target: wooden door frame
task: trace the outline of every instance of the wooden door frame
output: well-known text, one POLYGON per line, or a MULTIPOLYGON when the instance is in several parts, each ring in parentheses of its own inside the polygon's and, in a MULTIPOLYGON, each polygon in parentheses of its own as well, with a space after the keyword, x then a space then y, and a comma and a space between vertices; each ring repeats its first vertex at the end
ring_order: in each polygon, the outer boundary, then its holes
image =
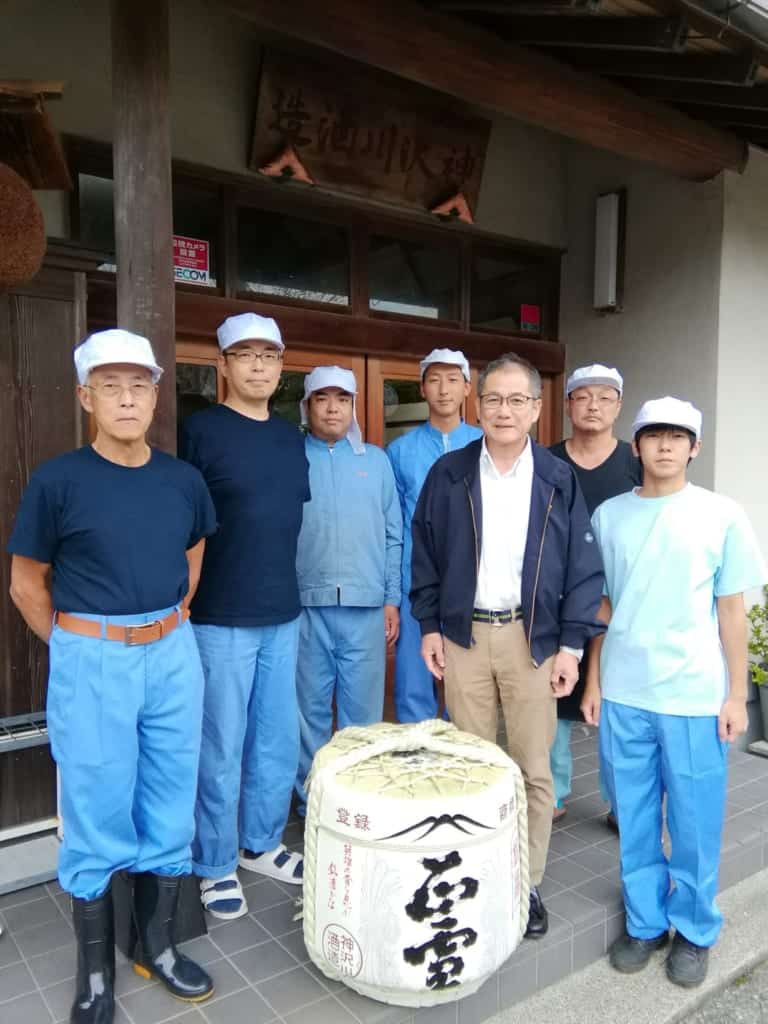
MULTIPOLYGON (((562 440, 564 374, 542 374, 542 412, 538 427, 538 440, 541 445, 548 446, 562 440)), ((367 391, 371 399, 382 392, 384 380, 389 378, 420 381, 419 357, 389 357, 367 356, 367 391)), ((368 440, 380 446, 384 445, 384 403, 372 400, 368 412, 368 440)), ((480 369, 475 364, 471 369, 471 385, 464 412, 466 422, 477 425, 479 421, 477 413, 477 382, 480 369)))
MULTIPOLYGON (((368 440, 384 448, 385 442, 384 407, 383 402, 383 384, 386 379, 411 380, 421 383, 420 362, 421 356, 396 356, 388 357, 368 356, 366 364, 367 390, 372 399, 376 393, 382 394, 382 402, 372 401, 368 410, 368 440)), ((463 412, 464 418, 468 423, 477 424, 476 387, 478 371, 476 367, 471 369, 471 383, 470 390, 463 412)))
MULTIPOLYGON (((338 365, 351 370, 355 375, 358 387, 356 407, 358 422, 364 438, 368 439, 366 432, 366 402, 367 396, 365 356, 342 350, 328 350, 304 349, 299 346, 292 346, 285 351, 281 370, 308 373, 317 366, 338 365)), ((200 365, 214 365, 218 368, 220 351, 216 342, 178 336, 176 344, 176 362, 200 365)), ((217 373, 217 402, 223 401, 226 395, 225 380, 222 374, 217 373)))

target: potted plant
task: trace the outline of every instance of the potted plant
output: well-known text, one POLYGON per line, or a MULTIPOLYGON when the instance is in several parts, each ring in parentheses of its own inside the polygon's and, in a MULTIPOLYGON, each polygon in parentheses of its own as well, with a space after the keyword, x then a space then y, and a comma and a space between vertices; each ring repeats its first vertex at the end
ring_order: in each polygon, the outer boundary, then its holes
POLYGON ((749 654, 755 658, 750 667, 752 681, 757 685, 760 699, 764 739, 768 740, 768 586, 764 586, 763 591, 763 604, 756 604, 747 612, 751 630, 748 646, 749 654))

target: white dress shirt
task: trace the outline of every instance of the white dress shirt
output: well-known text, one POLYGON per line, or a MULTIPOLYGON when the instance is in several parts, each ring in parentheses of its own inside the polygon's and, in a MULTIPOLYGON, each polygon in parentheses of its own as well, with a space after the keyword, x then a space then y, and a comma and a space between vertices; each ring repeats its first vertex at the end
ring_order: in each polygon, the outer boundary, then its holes
MULTIPOLYGON (((530 438, 513 466, 505 474, 499 471, 489 454, 484 437, 479 462, 482 506, 482 543, 474 607, 486 610, 515 610, 521 603, 522 568, 528 532, 533 476, 533 457, 530 438)), ((572 654, 580 661, 584 650, 561 645, 560 650, 572 654)))
POLYGON ((513 610, 520 605, 522 569, 528 531, 533 475, 533 459, 530 439, 526 439, 525 447, 511 469, 502 474, 496 467, 483 439, 479 466, 482 502, 482 542, 475 600, 475 608, 491 610, 513 610))

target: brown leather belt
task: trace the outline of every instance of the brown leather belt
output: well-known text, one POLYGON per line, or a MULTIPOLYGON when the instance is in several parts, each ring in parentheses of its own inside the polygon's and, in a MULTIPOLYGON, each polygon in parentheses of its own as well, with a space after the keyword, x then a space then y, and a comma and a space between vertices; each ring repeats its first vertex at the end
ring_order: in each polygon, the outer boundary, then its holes
POLYGON ((55 624, 65 631, 90 638, 105 639, 124 643, 129 646, 142 645, 154 642, 171 633, 179 624, 187 621, 189 617, 189 609, 183 608, 180 616, 175 610, 163 619, 141 624, 116 625, 108 623, 102 634, 102 622, 95 620, 85 619, 57 611, 54 618, 55 624))

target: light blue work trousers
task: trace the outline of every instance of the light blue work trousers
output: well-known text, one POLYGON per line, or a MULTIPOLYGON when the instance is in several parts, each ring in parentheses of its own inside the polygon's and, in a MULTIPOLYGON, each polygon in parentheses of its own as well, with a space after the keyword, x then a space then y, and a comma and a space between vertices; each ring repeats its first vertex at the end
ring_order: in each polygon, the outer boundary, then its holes
POLYGON ((716 716, 692 717, 658 714, 603 700, 599 734, 600 759, 619 825, 621 869, 628 934, 641 939, 652 939, 672 926, 693 944, 708 947, 716 943, 723 917, 715 902, 726 791, 727 745, 718 740, 716 716), (662 849, 662 798, 667 795, 667 826, 671 841, 671 855, 668 861, 662 849))
POLYGON ((301 741, 298 772, 296 776, 296 791, 302 804, 306 802, 304 784, 315 754, 331 738, 333 721, 333 702, 335 696, 337 728, 369 725, 382 721, 386 663, 383 607, 324 606, 303 608, 301 615, 299 653, 297 671, 297 690, 301 741))
MULTIPOLYGON (((571 748, 573 721, 564 719, 558 719, 556 735, 550 751, 550 762, 556 807, 561 807, 564 801, 571 793, 573 766, 573 760, 571 748)), ((600 795, 605 802, 610 802, 607 788, 604 781, 602 769, 598 773, 598 782, 600 795)))
MULTIPOLYGON (((189 874, 194 804, 200 746, 203 688, 203 676, 192 627, 187 622, 153 643, 133 646, 117 641, 78 636, 54 626, 50 640, 50 668, 47 705, 47 719, 52 753, 59 767, 63 834, 58 871, 61 886, 78 899, 94 899, 106 891, 113 873, 119 870, 175 875, 189 874)), ((82 614, 78 617, 113 624, 148 623, 171 614, 173 607, 144 614, 106 617, 82 614)))
POLYGON ((397 718, 400 723, 413 723, 437 717, 438 705, 437 691, 434 678, 425 666, 421 653, 421 633, 420 624, 412 615, 410 602, 405 592, 403 592, 400 609, 400 630, 396 648, 395 661, 395 709, 397 718))
POLYGON ((205 692, 200 767, 195 817, 196 831, 192 848, 193 870, 198 876, 217 879, 235 870, 241 847, 257 852, 270 851, 279 845, 288 817, 298 758, 298 719, 295 683, 299 617, 289 622, 270 626, 238 627, 196 624, 194 628, 205 675, 205 692))

